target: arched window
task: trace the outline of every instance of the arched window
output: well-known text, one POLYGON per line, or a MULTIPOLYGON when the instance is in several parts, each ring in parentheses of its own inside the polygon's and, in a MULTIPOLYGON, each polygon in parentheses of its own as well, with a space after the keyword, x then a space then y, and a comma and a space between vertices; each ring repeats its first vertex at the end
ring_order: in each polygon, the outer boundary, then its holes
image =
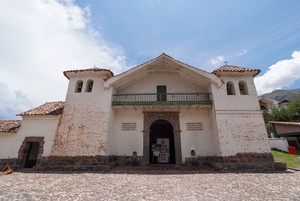
POLYGON ((86 89, 85 92, 92 92, 93 84, 93 80, 88 80, 86 85, 86 89))
POLYGON ((227 91, 227 95, 235 95, 236 94, 235 91, 234 84, 233 83, 229 81, 229 83, 228 81, 226 85, 227 91))
POLYGON ((239 84, 239 88, 241 96, 242 95, 248 95, 248 91, 247 84, 245 81, 240 81, 239 84))
POLYGON ((76 92, 77 93, 81 93, 83 84, 83 81, 82 80, 78 80, 76 83, 75 93, 76 92))

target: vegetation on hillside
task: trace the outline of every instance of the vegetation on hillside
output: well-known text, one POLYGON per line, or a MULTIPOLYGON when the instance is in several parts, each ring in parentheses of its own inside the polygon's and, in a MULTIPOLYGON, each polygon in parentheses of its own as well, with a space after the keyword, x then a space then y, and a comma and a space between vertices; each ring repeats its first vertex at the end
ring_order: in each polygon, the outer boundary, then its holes
POLYGON ((288 100, 296 97, 300 97, 300 89, 294 89, 290 90, 276 90, 270 93, 267 93, 260 96, 262 97, 275 100, 279 101, 288 100))

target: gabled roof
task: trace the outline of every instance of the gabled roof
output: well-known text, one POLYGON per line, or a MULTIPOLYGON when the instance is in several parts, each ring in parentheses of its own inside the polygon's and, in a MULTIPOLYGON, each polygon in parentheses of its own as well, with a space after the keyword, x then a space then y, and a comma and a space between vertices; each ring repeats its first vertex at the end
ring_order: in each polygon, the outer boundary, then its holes
POLYGON ((94 68, 81 69, 75 70, 71 70, 65 71, 63 72, 66 78, 67 77, 69 80, 70 78, 70 76, 75 74, 87 72, 104 72, 108 73, 109 78, 113 76, 113 72, 108 69, 94 67, 94 68))
POLYGON ((16 133, 19 129, 19 128, 21 125, 21 120, 0 120, 0 132, 12 133, 16 133))
POLYGON ((260 70, 258 69, 246 68, 237 66, 229 65, 226 65, 222 66, 220 68, 216 69, 211 73, 213 73, 219 76, 223 74, 224 74, 231 73, 229 74, 236 73, 251 73, 253 77, 254 76, 255 76, 260 73, 260 70))
POLYGON ((260 96, 258 97, 259 101, 270 104, 278 104, 278 101, 271 99, 265 98, 260 96))
POLYGON ((46 103, 42 105, 24 112, 17 115, 18 116, 35 115, 57 115, 62 114, 64 106, 64 102, 62 101, 58 101, 56 102, 46 102, 46 103))
POLYGON ((164 53, 159 56, 151 60, 137 66, 114 77, 107 81, 106 86, 113 86, 117 89, 127 86, 133 82, 143 78, 152 73, 158 73, 177 74, 184 77, 184 78, 196 83, 200 85, 207 86, 212 82, 218 86, 222 86, 222 80, 215 75, 199 69, 179 61, 164 53))

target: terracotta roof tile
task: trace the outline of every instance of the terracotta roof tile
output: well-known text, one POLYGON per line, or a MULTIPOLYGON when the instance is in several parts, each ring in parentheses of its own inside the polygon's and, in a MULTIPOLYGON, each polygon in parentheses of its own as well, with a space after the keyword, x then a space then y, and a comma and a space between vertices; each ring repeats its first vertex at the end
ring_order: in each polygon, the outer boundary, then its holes
POLYGON ((300 126, 300 122, 285 122, 273 121, 268 122, 271 123, 281 125, 298 126, 300 126))
POLYGON ((0 120, 0 132, 16 133, 19 129, 19 128, 21 125, 21 120, 0 120))
POLYGON ((62 113, 64 106, 64 102, 62 101, 58 101, 56 102, 47 102, 44 104, 35 108, 29 110, 22 113, 18 114, 18 116, 33 115, 57 115, 62 114, 62 113))
POLYGON ((71 70, 65 71, 63 72, 66 78, 67 76, 68 80, 69 78, 67 74, 73 72, 75 73, 82 72, 95 71, 93 72, 105 71, 110 73, 111 75, 112 76, 113 76, 113 72, 108 69, 93 67, 94 68, 83 69, 71 70))
POLYGON ((258 69, 247 68, 241 67, 230 65, 225 65, 221 67, 217 69, 216 69, 211 73, 213 73, 217 75, 219 75, 224 72, 240 73, 247 72, 253 72, 253 76, 255 76, 260 73, 260 70, 258 69))

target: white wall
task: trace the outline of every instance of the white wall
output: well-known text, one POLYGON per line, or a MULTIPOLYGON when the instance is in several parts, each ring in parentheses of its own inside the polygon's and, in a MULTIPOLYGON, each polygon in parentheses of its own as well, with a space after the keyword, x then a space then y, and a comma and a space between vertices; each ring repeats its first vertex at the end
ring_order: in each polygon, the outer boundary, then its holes
POLYGON ((58 124, 58 120, 59 116, 51 116, 53 115, 41 116, 37 115, 35 116, 23 116, 21 126, 16 134, 0 134, 0 145, 1 149, 0 156, 1 159, 8 158, 17 158, 20 147, 26 137, 44 137, 44 151, 42 156, 49 156, 54 139, 55 132, 58 124))
POLYGON ((213 140, 212 136, 211 127, 210 110, 202 110, 204 111, 198 110, 182 110, 184 111, 180 111, 179 118, 180 116, 181 139, 182 157, 184 163, 185 157, 191 157, 191 148, 193 147, 197 156, 212 156, 214 152, 214 149, 212 140, 213 140), (187 122, 201 122, 203 125, 203 130, 192 131, 188 131, 187 128, 187 122))
POLYGON ((253 79, 252 77, 240 76, 221 76, 221 78, 224 82, 224 84, 221 88, 217 88, 215 85, 211 85, 212 87, 212 92, 215 110, 260 110, 259 102, 258 101, 257 94, 253 79), (239 90, 239 86, 238 85, 239 81, 244 81, 247 83, 249 95, 241 95, 239 90), (234 83, 236 95, 227 95, 227 91, 226 84, 229 80, 230 81, 234 83))
POLYGON ((11 153, 11 146, 16 147, 16 142, 15 142, 17 138, 18 133, 8 133, 0 132, 0 149, 1 147, 0 155, 0 159, 12 158, 16 158, 16 156, 11 153))
POLYGON ((289 147, 287 140, 284 138, 269 138, 269 142, 271 150, 273 148, 275 148, 282 151, 288 152, 288 145, 289 147))
POLYGON ((112 143, 112 155, 127 156, 131 156, 133 151, 137 152, 138 156, 142 156, 143 154, 143 115, 142 111, 136 111, 132 110, 130 111, 119 111, 115 113, 114 128, 113 138, 112 143), (131 131, 122 131, 122 123, 136 123, 136 129, 131 131))
POLYGON ((208 93, 208 86, 207 88, 203 88, 195 84, 188 80, 184 79, 179 76, 175 74, 168 74, 164 73, 162 74, 152 74, 140 80, 135 81, 135 82, 119 91, 117 92, 120 94, 129 94, 134 93, 132 94, 141 93, 156 93, 156 86, 159 85, 163 85, 167 86, 167 93, 192 93, 196 92, 203 93, 208 93))
POLYGON ((212 143, 213 151, 213 156, 219 156, 220 154, 220 144, 218 134, 218 130, 216 120, 216 116, 215 112, 214 107, 212 107, 209 114, 209 118, 211 119, 211 128, 210 126, 211 132, 212 143))
POLYGON ((239 111, 216 111, 216 117, 218 130, 218 134, 220 145, 220 154, 223 156, 227 156, 234 155, 238 153, 250 153, 248 152, 257 153, 266 153, 270 152, 270 148, 268 142, 267 134, 263 118, 261 112, 239 111))

